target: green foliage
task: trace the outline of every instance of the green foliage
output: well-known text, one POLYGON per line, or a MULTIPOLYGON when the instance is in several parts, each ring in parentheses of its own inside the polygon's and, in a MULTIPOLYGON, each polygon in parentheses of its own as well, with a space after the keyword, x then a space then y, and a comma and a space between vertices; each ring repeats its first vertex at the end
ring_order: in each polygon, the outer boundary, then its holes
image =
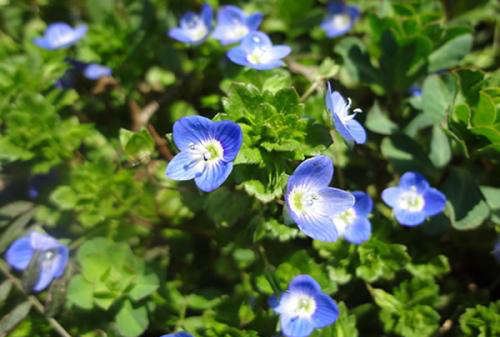
POLYGON ((498 335, 500 332, 500 301, 489 303, 489 306, 478 305, 472 308, 467 308, 465 312, 461 315, 459 320, 462 333, 466 336, 489 337, 498 335))

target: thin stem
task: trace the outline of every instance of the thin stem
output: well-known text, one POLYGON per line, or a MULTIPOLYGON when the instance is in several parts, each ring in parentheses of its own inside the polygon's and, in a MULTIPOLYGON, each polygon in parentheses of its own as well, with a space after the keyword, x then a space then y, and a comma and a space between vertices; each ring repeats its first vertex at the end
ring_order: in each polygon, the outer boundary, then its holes
POLYGON ((300 98, 300 101, 303 102, 312 94, 317 90, 321 82, 318 80, 317 80, 312 83, 312 84, 304 93, 300 98))
POLYGON ((22 284, 15 276, 11 274, 8 268, 2 260, 0 260, 0 269, 4 275, 8 278, 21 293, 26 296, 28 300, 37 311, 42 314, 51 326, 61 337, 72 337, 62 325, 58 321, 51 317, 48 317, 45 312, 44 307, 38 299, 32 295, 28 295, 24 290, 22 284))

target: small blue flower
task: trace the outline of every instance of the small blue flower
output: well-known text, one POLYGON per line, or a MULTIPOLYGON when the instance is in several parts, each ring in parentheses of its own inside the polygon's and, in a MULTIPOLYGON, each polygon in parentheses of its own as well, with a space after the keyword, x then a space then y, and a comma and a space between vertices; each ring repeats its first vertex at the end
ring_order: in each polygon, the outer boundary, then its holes
POLYGON ((105 66, 93 63, 89 64, 84 68, 83 73, 84 77, 91 80, 97 80, 103 77, 107 76, 111 76, 112 72, 111 69, 105 66))
POLYGON ((337 214, 344 212, 354 206, 355 200, 354 196, 350 193, 339 189, 328 187, 332 179, 334 170, 332 161, 329 157, 323 156, 316 156, 302 162, 296 169, 289 179, 287 189, 285 196, 286 206, 291 217, 302 232, 316 240, 332 242, 337 240, 339 234, 333 222, 333 217, 337 214))
POLYGON ((327 83, 327 91, 325 95, 325 103, 328 110, 332 115, 332 118, 336 129, 346 141, 350 142, 354 141, 355 143, 362 144, 366 142, 366 132, 362 125, 357 121, 354 118, 358 112, 361 112, 361 109, 354 109, 354 114, 349 115, 349 111, 351 104, 351 100, 349 97, 347 103, 339 92, 332 92, 330 83, 327 83))
POLYGON ((169 163, 166 170, 167 177, 176 180, 188 180, 195 179, 195 183, 202 191, 209 192, 218 188, 227 178, 231 172, 233 167, 233 162, 239 152, 242 142, 242 132, 239 125, 231 121, 225 121, 215 122, 200 116, 188 116, 176 121, 173 127, 173 138, 176 145, 181 151, 169 163))
POLYGON ((416 85, 412 85, 409 89, 409 92, 412 96, 416 97, 418 97, 422 96, 422 88, 416 85))
POLYGON ((74 28, 65 23, 59 22, 49 25, 45 31, 44 36, 39 38, 34 39, 34 43, 38 46, 45 49, 52 50, 69 47, 74 44, 79 40, 86 34, 87 30, 87 25, 80 25, 74 28))
POLYGON ((352 192, 355 199, 355 203, 353 207, 348 209, 345 211, 334 216, 333 221, 339 236, 343 236, 346 240, 354 244, 360 244, 370 238, 371 234, 371 224, 367 217, 371 213, 373 206, 372 200, 367 193, 359 191, 352 192))
POLYGON ((267 70, 285 65, 281 59, 287 56, 291 51, 291 47, 284 45, 273 46, 268 36, 261 32, 251 32, 244 37, 240 45, 235 47, 228 51, 227 56, 233 62, 237 64, 259 70, 267 70))
POLYGON ((247 16, 245 14, 240 8, 230 5, 225 5, 219 10, 217 18, 217 25, 212 35, 213 38, 220 40, 223 45, 238 42, 250 32, 257 30, 262 21, 263 17, 262 13, 257 13, 247 16))
POLYGON ((202 7, 201 13, 197 14, 193 12, 187 12, 181 17, 179 27, 176 27, 169 30, 168 35, 172 38, 179 41, 190 44, 198 44, 204 41, 208 36, 211 28, 212 14, 212 9, 210 5, 206 4, 202 7))
POLYGON ((445 195, 436 189, 429 186, 428 182, 421 174, 414 172, 406 172, 400 179, 399 187, 390 187, 384 190, 382 194, 382 198, 386 204, 393 208, 393 213, 400 224, 407 226, 415 226, 421 224, 428 217, 433 216, 443 211, 446 203, 446 199, 445 195))
POLYGON ((274 311, 280 314, 280 322, 282 333, 288 337, 305 337, 310 335, 314 329, 323 328, 332 324, 337 320, 339 313, 337 306, 334 300, 321 291, 319 284, 313 278, 308 275, 297 275, 291 282, 287 290, 278 299, 272 296, 269 302, 274 311))
POLYGON ((333 2, 328 5, 328 14, 324 21, 322 22, 321 27, 326 33, 329 38, 333 38, 344 34, 351 30, 355 22, 359 17, 360 13, 358 8, 354 6, 345 5, 344 3, 333 2))
POLYGON ((174 333, 160 336, 161 337, 193 337, 193 336, 187 333, 183 332, 176 332, 178 333, 174 333))
POLYGON ((44 234, 33 231, 29 235, 21 237, 13 242, 6 253, 6 261, 12 267, 18 270, 23 270, 27 269, 36 251, 40 253, 37 261, 40 272, 38 279, 33 288, 34 291, 40 291, 46 288, 53 280, 62 276, 68 260, 69 250, 67 246, 61 244, 49 235, 44 234))

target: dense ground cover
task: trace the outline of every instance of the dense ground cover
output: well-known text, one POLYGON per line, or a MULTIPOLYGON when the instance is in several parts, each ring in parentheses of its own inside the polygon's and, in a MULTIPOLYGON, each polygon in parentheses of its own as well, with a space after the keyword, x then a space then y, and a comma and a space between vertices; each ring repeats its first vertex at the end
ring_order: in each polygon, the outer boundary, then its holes
POLYGON ((156 336, 183 331, 195 336, 405 336, 500 336, 500 181, 498 165, 500 149, 500 3, 494 0, 414 1, 353 1, 346 4, 309 0, 194 1, 58 0, 27 1, 0 1, 0 336, 156 336))

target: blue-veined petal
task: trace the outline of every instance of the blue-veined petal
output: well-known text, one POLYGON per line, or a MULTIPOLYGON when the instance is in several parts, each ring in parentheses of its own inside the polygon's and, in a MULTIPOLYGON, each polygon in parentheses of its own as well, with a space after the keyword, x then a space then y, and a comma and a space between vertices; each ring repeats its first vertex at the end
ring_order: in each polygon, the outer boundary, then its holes
POLYGON ((6 260, 9 265, 14 268, 18 270, 23 270, 27 268, 31 259, 33 255, 33 249, 31 246, 31 241, 29 236, 23 236, 13 242, 6 252, 6 260))
POLYGON ((248 66, 250 64, 249 63, 247 59, 247 52, 240 46, 236 46, 228 51, 227 53, 227 57, 233 62, 240 65, 244 66, 248 66))
POLYGON ((224 150, 224 156, 223 160, 227 161, 231 161, 235 159, 240 149, 242 142, 243 136, 241 128, 238 124, 231 121, 219 121, 221 122, 216 122, 215 129, 213 133, 213 137, 220 142, 224 150))
POLYGON ((296 186, 306 185, 318 189, 328 186, 333 176, 334 168, 332 160, 329 157, 320 155, 303 161, 296 169, 288 181, 288 193, 296 186))
POLYGON ((332 114, 333 119, 335 127, 335 128, 339 133, 346 141, 350 142, 354 141, 354 139, 351 134, 351 133, 344 124, 344 123, 335 111, 332 114))
POLYGON ((226 162, 221 160, 217 162, 207 162, 205 169, 200 176, 195 177, 195 182, 199 189, 206 192, 210 192, 216 189, 223 184, 231 172, 233 167, 233 162, 226 162))
POLYGON ((170 178, 170 179, 183 181, 184 180, 189 180, 194 178, 202 173, 205 166, 204 160, 197 154, 189 150, 186 150, 179 153, 168 163, 166 171, 166 176, 170 178))
POLYGON ((344 238, 348 241, 354 244, 360 244, 366 241, 370 238, 371 234, 371 223, 366 217, 357 215, 355 219, 352 223, 347 226, 344 232, 344 238))
POLYGON ((422 192, 426 190, 429 186, 429 184, 425 178, 419 173, 415 172, 406 172, 401 176, 399 186, 402 188, 406 189, 410 189, 414 186, 416 188, 417 192, 422 192))
POLYGON ((311 214, 305 213, 297 216, 294 212, 290 212, 290 214, 299 228, 303 233, 316 240, 327 242, 335 242, 338 238, 338 233, 330 217, 323 215, 311 214))
POLYGON ((190 144, 199 144, 207 140, 212 138, 214 128, 216 124, 207 118, 199 116, 188 116, 180 119, 175 122, 173 128, 173 138, 176 145, 180 150, 188 150, 190 144))
POLYGON ((343 212, 354 206, 355 200, 354 196, 349 192, 336 188, 327 187, 322 189, 318 192, 321 202, 318 202, 314 207, 315 211, 326 215, 331 217, 336 214, 343 212))
POLYGON ((310 335, 314 329, 314 324, 311 319, 302 318, 295 316, 281 315, 281 326, 283 334, 287 337, 305 337, 310 335))
POLYGON ((320 286, 315 279, 308 275, 303 274, 305 275, 299 275, 293 278, 290 283, 288 289, 293 292, 294 291, 300 291, 311 295, 321 291, 321 287, 320 286))
POLYGON ((362 125, 357 121, 353 119, 346 121, 345 125, 354 141, 359 144, 361 144, 365 143, 366 139, 366 132, 362 125))
POLYGON ((337 306, 334 300, 325 294, 319 292, 314 297, 316 305, 316 310, 313 315, 312 318, 315 328, 322 328, 332 324, 337 320, 339 313, 337 306))
POLYGON ((443 193, 434 188, 427 188, 423 194, 424 202, 425 202, 423 211, 425 212, 427 216, 432 216, 442 212, 444 210, 446 203, 446 198, 443 193))
POLYGON ((373 202, 371 198, 367 193, 360 191, 354 191, 352 193, 355 198, 355 200, 354 209, 357 215, 360 216, 366 217, 367 215, 371 213, 373 206, 373 202))
POLYGON ((424 211, 410 211, 399 208, 394 208, 393 211, 396 218, 400 224, 408 226, 415 226, 420 224, 425 221, 426 215, 424 211))
POLYGON ((385 189, 382 193, 382 198, 385 203, 392 208, 399 207, 399 199, 404 190, 398 187, 390 187, 385 189))

